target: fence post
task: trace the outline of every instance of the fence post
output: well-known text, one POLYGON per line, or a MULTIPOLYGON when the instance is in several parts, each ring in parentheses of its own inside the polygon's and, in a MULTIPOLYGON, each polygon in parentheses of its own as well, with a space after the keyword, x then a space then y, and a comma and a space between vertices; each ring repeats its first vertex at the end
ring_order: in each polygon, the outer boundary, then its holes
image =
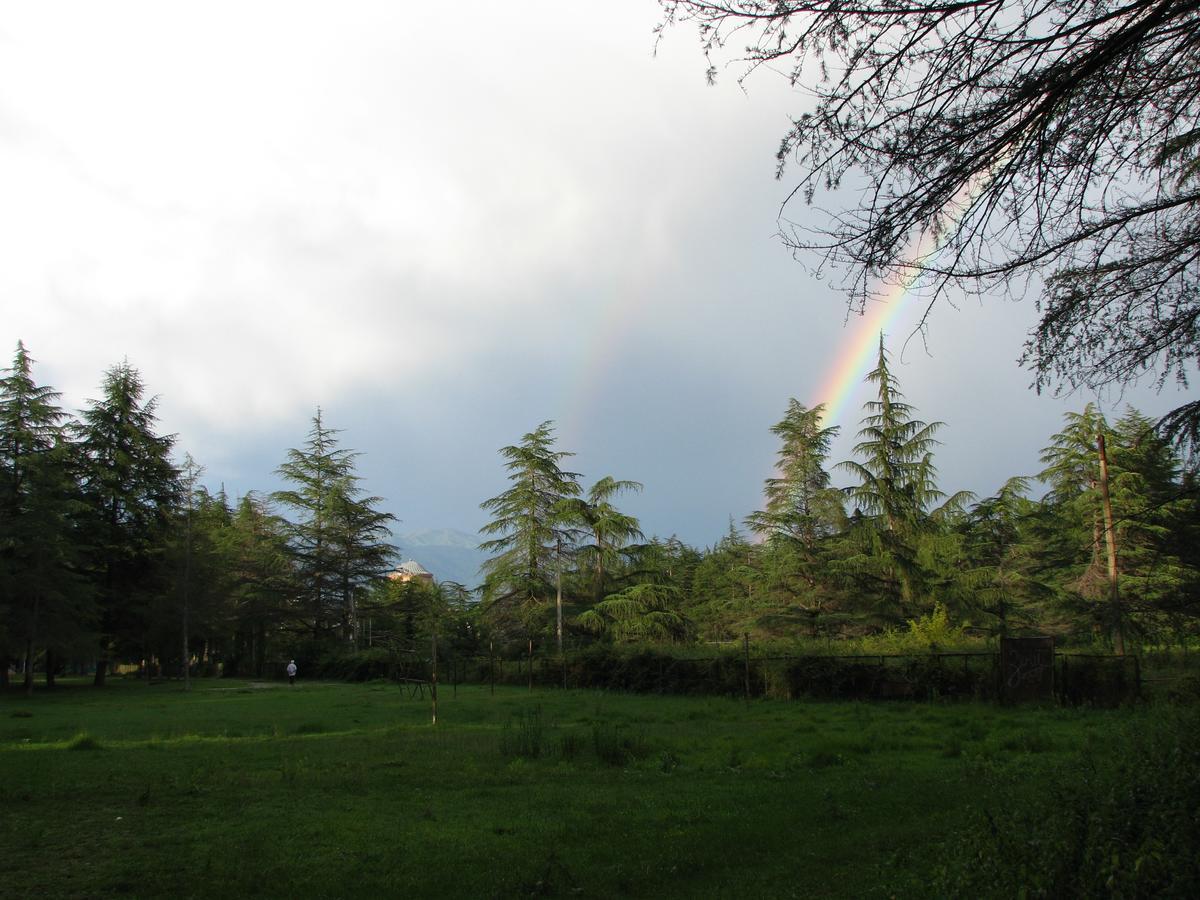
POLYGON ((495 688, 495 664, 494 645, 493 640, 489 639, 489 661, 490 685, 491 695, 494 696, 495 688))
POLYGON ((431 682, 432 716, 432 724, 436 726, 437 722, 438 708, 437 686, 438 682, 437 633, 435 628, 432 634, 431 682))
POLYGON ((530 638, 528 642, 528 690, 532 692, 533 686, 533 651, 532 638, 530 638))

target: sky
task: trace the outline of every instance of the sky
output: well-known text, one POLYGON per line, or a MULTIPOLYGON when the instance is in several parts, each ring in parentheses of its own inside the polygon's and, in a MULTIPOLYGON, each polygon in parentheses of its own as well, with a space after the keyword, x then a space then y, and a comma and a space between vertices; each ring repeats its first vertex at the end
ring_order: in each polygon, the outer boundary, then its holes
MULTIPOLYGON (((499 450, 549 419, 585 487, 606 474, 645 484, 621 503, 651 533, 708 546, 758 506, 778 446, 770 430, 793 398, 813 406, 854 348, 874 336, 875 317, 847 316, 844 296, 791 257, 775 235, 789 181, 776 181, 774 150, 807 99, 767 71, 739 87, 735 65, 709 87, 695 33, 677 27, 656 48, 654 0, 399 3, 28 3, 0 0, 0 355, 24 341, 36 360, 35 379, 56 388, 71 412, 98 396, 105 369, 127 359, 157 398, 160 427, 206 468, 203 481, 234 496, 281 487, 274 469, 305 439, 317 408, 358 458, 364 488, 400 519, 399 532, 448 527, 472 532, 487 520, 478 504, 508 487, 499 450)), ((1118 414, 1127 402, 1154 416, 1180 404, 1181 391, 1138 385, 1119 395, 1037 396, 1016 360, 1036 314, 1032 303, 990 299, 936 307, 924 338, 910 339, 924 306, 910 296, 886 313, 894 374, 921 419, 945 421, 936 458, 942 490, 991 494, 1011 475, 1032 473, 1064 414, 1094 400, 1118 414)), ((831 462, 850 458, 867 386, 843 393, 831 462)), ((789 218, 824 215, 790 207, 789 218)))

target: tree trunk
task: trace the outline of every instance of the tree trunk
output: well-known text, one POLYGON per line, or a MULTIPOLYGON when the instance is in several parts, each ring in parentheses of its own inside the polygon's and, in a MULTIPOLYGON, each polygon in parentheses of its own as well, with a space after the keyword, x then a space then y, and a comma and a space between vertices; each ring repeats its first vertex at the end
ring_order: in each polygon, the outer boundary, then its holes
POLYGON ((94 687, 104 687, 106 682, 106 677, 109 661, 106 657, 97 660, 95 673, 93 683, 94 687))
POLYGON ((27 696, 32 696, 34 687, 33 680, 33 663, 34 659, 33 655, 34 654, 32 637, 26 643, 25 663, 24 672, 24 691, 27 696))
POLYGON ((558 562, 556 577, 556 636, 557 652, 561 659, 563 652, 563 616, 562 593, 562 577, 561 558, 558 562))
POLYGON ((190 691, 191 686, 190 682, 189 599, 191 555, 191 496, 189 502, 185 556, 182 604, 181 663, 183 685, 184 691, 190 691))
POLYGON ((48 688, 53 688, 55 685, 57 660, 51 648, 47 647, 45 654, 45 683, 48 688))

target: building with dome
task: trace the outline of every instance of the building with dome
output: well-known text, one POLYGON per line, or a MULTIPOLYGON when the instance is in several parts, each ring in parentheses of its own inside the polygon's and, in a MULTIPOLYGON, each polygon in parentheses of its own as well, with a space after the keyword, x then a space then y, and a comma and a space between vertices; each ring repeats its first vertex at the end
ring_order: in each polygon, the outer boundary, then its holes
POLYGON ((419 563, 414 560, 409 560, 402 563, 387 576, 391 579, 399 582, 422 581, 430 584, 434 583, 434 576, 419 563))

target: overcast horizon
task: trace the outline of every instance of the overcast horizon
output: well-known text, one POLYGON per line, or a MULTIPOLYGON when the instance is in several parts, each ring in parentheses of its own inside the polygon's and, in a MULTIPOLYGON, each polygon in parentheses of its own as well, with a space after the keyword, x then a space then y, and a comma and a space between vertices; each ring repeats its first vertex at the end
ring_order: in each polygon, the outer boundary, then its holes
MULTIPOLYGON (((585 487, 606 474, 646 485, 618 504, 641 519, 644 532, 709 546, 758 505, 778 447, 770 430, 793 397, 806 404, 856 335, 842 296, 795 261, 776 237, 776 217, 792 181, 773 179, 778 141, 805 101, 781 79, 762 71, 740 90, 733 70, 706 86, 706 62, 691 31, 669 31, 655 54, 654 0, 615 3, 458 3, 452 22, 395 4, 248 6, 217 2, 186 10, 155 3, 36 5, 4 2, 0 28, 0 235, 6 254, 0 273, 6 367, 20 338, 37 361, 34 378, 59 390, 72 414, 97 395, 104 370, 126 358, 159 400, 159 425, 205 468, 204 483, 236 495, 280 487, 273 470, 305 440, 316 407, 359 458, 364 487, 400 519, 397 533, 443 528, 474 532, 487 518, 478 505, 508 486, 498 450, 549 419, 585 487)), ((887 340, 902 391, 921 419, 946 421, 936 459, 941 489, 989 495, 1012 475, 1031 475, 1064 414, 1094 400, 1114 416, 1128 403, 1155 417, 1184 402, 1190 392, 1143 382, 1118 395, 1037 396, 1016 360, 1036 315, 1033 301, 988 300, 935 308, 925 337, 909 339, 924 307, 914 299, 893 320, 887 340)), ((843 412, 830 464, 849 458, 868 387, 860 385, 843 412)))

